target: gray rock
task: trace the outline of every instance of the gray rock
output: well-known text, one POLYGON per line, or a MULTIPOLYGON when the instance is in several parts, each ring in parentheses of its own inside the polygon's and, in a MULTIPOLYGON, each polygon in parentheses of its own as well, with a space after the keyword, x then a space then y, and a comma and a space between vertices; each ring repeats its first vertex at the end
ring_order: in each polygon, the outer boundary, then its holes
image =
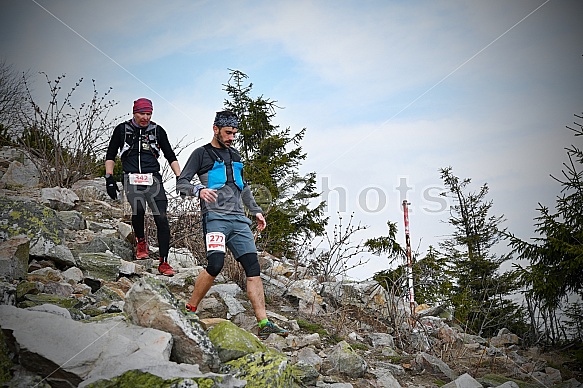
POLYGON ((25 279, 27 273, 30 247, 30 242, 29 238, 23 235, 19 235, 11 238, 6 241, 0 242, 0 278, 9 281, 17 279, 25 279))
POLYGON ((318 370, 315 365, 309 363, 304 361, 298 361, 294 366, 294 372, 295 376, 302 384, 302 386, 313 386, 315 385, 320 374, 318 370))
POLYGON ((519 386, 516 382, 512 381, 508 381, 502 384, 497 386, 497 388, 519 388, 519 386))
POLYGON ((299 350, 297 356, 298 363, 302 362, 313 366, 316 371, 320 371, 322 365, 323 359, 318 355, 315 352, 311 347, 304 347, 299 350))
POLYGON ((376 376, 376 383, 379 388, 401 388, 401 386, 397 379, 393 376, 389 370, 383 369, 378 370, 370 372, 376 376))
POLYGON ((11 162, 6 172, 0 179, 0 186, 12 189, 33 188, 38 187, 40 181, 39 178, 40 175, 38 171, 34 166, 30 165, 27 166, 17 160, 11 162))
POLYGON ((30 255, 41 257, 45 259, 54 261, 57 264, 65 266, 75 266, 77 263, 70 249, 64 245, 56 245, 53 241, 48 239, 44 236, 41 236, 35 240, 33 239, 31 244, 30 255))
POLYGON ((107 236, 97 236, 88 243, 79 247, 78 249, 80 253, 111 253, 126 261, 132 261, 135 259, 133 246, 125 240, 107 236))
POLYGON ((171 334, 174 339, 174 345, 172 349, 172 357, 176 362, 198 364, 203 371, 218 371, 220 360, 217 351, 211 342, 206 332, 202 328, 198 322, 190 322, 181 310, 178 302, 164 284, 153 278, 142 278, 133 285, 126 295, 124 311, 130 318, 133 323, 145 327, 155 328, 171 334))
POLYGON ((79 268, 75 267, 72 267, 61 273, 63 280, 72 285, 75 285, 79 283, 83 280, 83 273, 79 268))
POLYGON ((328 358, 335 372, 354 378, 363 377, 367 369, 367 364, 365 360, 355 352, 349 344, 345 341, 342 341, 335 346, 330 353, 328 358))
POLYGON ((86 224, 85 220, 80 212, 73 210, 67 211, 59 211, 56 216, 62 221, 65 227, 71 230, 81 230, 86 228, 86 224))
POLYGON ((78 266, 84 273, 85 277, 110 281, 116 281, 119 274, 119 270, 121 263, 120 259, 110 254, 104 253, 80 253, 78 259, 78 266))
POLYGON ((245 307, 243 305, 236 297, 245 295, 242 290, 238 285, 234 283, 228 284, 217 284, 212 286, 207 295, 211 295, 214 293, 218 293, 224 302, 227 307, 228 311, 227 317, 228 319, 246 311, 245 307))
POLYGON ((130 326, 122 321, 111 321, 90 324, 82 323, 50 313, 20 309, 12 306, 0 306, 0 326, 10 342, 17 344, 19 364, 31 372, 47 378, 48 383, 61 386, 65 382, 73 386, 99 378, 116 376, 126 371, 168 362, 172 341, 170 334, 157 330, 130 326))
POLYGON ((464 374, 460 376, 453 381, 452 381, 447 384, 443 385, 443 387, 442 388, 483 388, 483 386, 476 380, 468 374, 464 372, 464 374))
POLYGON ((371 333, 367 336, 371 344, 374 348, 381 347, 388 347, 393 348, 395 347, 393 337, 392 335, 385 333, 371 333))
POLYGON ((60 187, 55 187, 51 188, 41 188, 41 202, 46 206, 52 209, 60 211, 66 211, 71 210, 75 207, 75 203, 79 201, 79 197, 75 193, 75 192, 69 189, 60 187))
POLYGON ((64 318, 70 319, 72 318, 70 313, 67 309, 51 304, 43 304, 41 305, 31 307, 26 310, 32 311, 36 311, 45 312, 53 314, 60 316, 64 318))
POLYGON ((438 358, 434 356, 428 354, 423 351, 416 356, 415 360, 415 364, 416 368, 422 370, 426 370, 430 373, 432 373, 451 381, 457 380, 458 376, 448 365, 438 358))
POLYGON ((80 180, 74 183, 71 188, 77 195, 81 201, 92 201, 96 200, 105 201, 109 199, 105 189, 105 182, 104 178, 97 178, 92 180, 80 180))

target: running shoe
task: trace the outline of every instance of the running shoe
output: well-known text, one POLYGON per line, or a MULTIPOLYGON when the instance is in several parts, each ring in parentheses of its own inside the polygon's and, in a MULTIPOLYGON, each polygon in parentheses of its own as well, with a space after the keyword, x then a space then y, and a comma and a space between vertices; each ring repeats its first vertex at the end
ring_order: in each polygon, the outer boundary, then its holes
POLYGON ((171 266, 166 262, 162 262, 158 267, 158 269, 159 273, 165 276, 172 276, 176 273, 175 272, 171 266))
POLYGON ((139 259, 145 259, 149 257, 148 248, 147 242, 145 238, 140 238, 142 239, 136 239, 137 241, 136 258, 139 259))
POLYGON ((186 303, 185 306, 186 313, 187 319, 191 320, 192 321, 198 321, 199 319, 199 317, 197 313, 196 308, 192 307, 190 304, 186 303))
POLYGON ((271 334, 275 334, 279 335, 283 337, 287 337, 289 333, 289 331, 285 329, 281 328, 275 324, 269 321, 268 321, 266 325, 262 328, 258 328, 258 337, 262 340, 266 340, 269 336, 271 334))

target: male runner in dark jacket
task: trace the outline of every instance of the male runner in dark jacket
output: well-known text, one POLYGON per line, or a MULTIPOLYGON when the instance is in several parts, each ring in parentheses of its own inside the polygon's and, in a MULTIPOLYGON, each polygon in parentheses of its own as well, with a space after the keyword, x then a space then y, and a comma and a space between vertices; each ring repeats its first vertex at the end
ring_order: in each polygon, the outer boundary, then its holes
POLYGON ((133 110, 133 118, 116 126, 109 143, 105 164, 107 192, 112 199, 117 199, 118 186, 112 175, 115 163, 115 159, 119 150, 124 173, 123 186, 132 210, 132 224, 137 241, 136 258, 141 259, 148 258, 148 246, 146 241, 144 225, 146 202, 151 209, 157 229, 157 233, 160 259, 158 270, 162 275, 171 276, 175 274, 167 260, 170 242, 170 230, 167 215, 167 197, 162 183, 161 168, 158 160, 161 150, 177 178, 180 174, 180 167, 175 154, 171 147, 165 130, 151 120, 153 109, 152 102, 144 97, 134 101, 133 110))

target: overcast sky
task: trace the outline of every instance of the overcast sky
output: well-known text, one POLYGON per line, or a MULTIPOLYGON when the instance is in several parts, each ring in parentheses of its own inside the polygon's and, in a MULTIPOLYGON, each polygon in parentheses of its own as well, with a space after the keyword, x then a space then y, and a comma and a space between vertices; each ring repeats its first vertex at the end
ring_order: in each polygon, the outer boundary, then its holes
MULTIPOLYGON (((51 79, 66 73, 66 88, 81 76, 88 91, 92 77, 102 93, 113 86, 112 97, 119 102, 114 114, 128 116, 134 99, 146 96, 154 101, 154 120, 167 130, 172 142, 181 138, 210 140, 214 113, 222 108, 230 69, 237 69, 248 75, 253 97, 263 95, 281 105, 273 123, 294 132, 308 128, 303 146, 308 155, 301 172, 314 171, 333 226, 338 212, 368 226, 354 241, 385 235, 387 220, 399 223, 399 237, 404 244, 402 200, 409 200, 412 249, 423 252, 450 234, 447 204, 438 195, 443 189, 438 169, 451 166, 456 176, 472 179, 474 191, 487 182, 493 202, 492 215, 505 215, 508 230, 527 240, 533 236, 533 219, 539 202, 552 208, 560 187, 549 175, 559 175, 566 158, 564 147, 583 142, 566 129, 583 110, 583 2, 579 0, 410 1, 156 1, 0 0, 1 57, 17 69, 31 71, 39 101, 46 95, 46 85, 36 72, 45 71, 51 79)), ((361 280, 388 266, 388 260, 374 257, 368 265, 350 273, 361 280)), ((178 159, 184 165, 190 149, 178 159)))

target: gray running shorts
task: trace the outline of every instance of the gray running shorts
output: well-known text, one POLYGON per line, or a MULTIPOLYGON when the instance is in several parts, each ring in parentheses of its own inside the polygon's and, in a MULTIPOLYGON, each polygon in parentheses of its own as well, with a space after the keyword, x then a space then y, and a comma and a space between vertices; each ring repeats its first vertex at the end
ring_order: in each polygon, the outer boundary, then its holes
MULTIPOLYGON (((245 216, 237 214, 233 215, 208 212, 203 217, 203 231, 205 235, 205 241, 207 233, 216 232, 223 233, 226 239, 226 245, 233 254, 236 259, 247 253, 257 253, 253 235, 250 228, 251 220, 245 216)), ((213 252, 207 249, 207 257, 213 252)))

